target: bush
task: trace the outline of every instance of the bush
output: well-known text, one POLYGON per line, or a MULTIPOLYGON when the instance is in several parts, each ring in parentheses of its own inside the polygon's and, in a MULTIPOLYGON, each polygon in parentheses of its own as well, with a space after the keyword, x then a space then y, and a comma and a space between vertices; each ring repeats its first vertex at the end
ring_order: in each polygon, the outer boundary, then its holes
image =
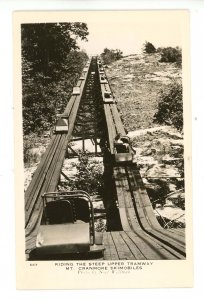
POLYGON ((182 131, 183 127, 183 107, 182 88, 182 84, 176 81, 160 92, 159 104, 158 105, 158 110, 154 116, 154 122, 161 124, 173 125, 175 127, 179 130, 182 131))
POLYGON ((37 163, 40 159, 40 154, 36 152, 33 152, 32 149, 33 148, 35 147, 35 135, 33 135, 30 137, 26 136, 24 139, 23 146, 23 154, 24 164, 28 165, 26 166, 31 166, 33 164, 37 163))
POLYGON ((74 180, 69 180, 68 185, 71 190, 83 190, 90 194, 91 195, 95 194, 101 191, 102 185, 102 179, 103 171, 102 166, 98 161, 94 160, 90 160, 87 152, 80 152, 79 155, 79 161, 78 163, 74 163, 73 166, 76 167, 77 171, 74 180))
POLYGON ((118 49, 114 50, 112 49, 105 48, 102 54, 101 55, 102 58, 105 64, 109 64, 113 62, 122 58, 123 56, 122 57, 123 52, 118 49))
POLYGON ((146 41, 144 45, 144 52, 149 54, 157 52, 156 51, 156 49, 152 43, 146 41))
POLYGON ((23 151, 24 163, 29 163, 31 159, 31 157, 30 150, 32 146, 30 141, 27 139, 25 139, 23 145, 23 151))
POLYGON ((180 48, 178 47, 175 48, 171 47, 166 47, 168 48, 164 48, 160 49, 161 57, 160 62, 164 62, 175 63, 179 66, 183 65, 182 64, 182 52, 180 48))

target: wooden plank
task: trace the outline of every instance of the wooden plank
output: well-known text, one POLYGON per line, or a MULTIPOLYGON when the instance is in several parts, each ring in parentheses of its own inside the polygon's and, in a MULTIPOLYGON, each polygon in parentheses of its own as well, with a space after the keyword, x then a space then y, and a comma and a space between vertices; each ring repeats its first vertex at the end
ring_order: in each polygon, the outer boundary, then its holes
POLYGON ((136 188, 134 187, 138 187, 137 184, 137 180, 136 180, 132 171, 130 167, 127 167, 129 179, 130 179, 130 183, 132 188, 136 206, 137 207, 137 211, 143 226, 146 230, 151 230, 151 227, 153 223, 157 226, 159 227, 160 226, 156 219, 156 217, 153 211, 149 197, 147 195, 146 190, 145 192, 140 188, 136 188), (145 206, 144 204, 143 200, 145 200, 145 206), (145 198, 144 196, 145 194, 145 198))
POLYGON ((49 184, 46 189, 46 192, 53 192, 55 191, 59 181, 61 169, 62 167, 66 151, 66 146, 67 142, 66 137, 67 136, 62 137, 62 143, 59 148, 58 153, 56 153, 56 155, 54 159, 52 168, 49 169, 51 169, 52 175, 49 176, 50 180, 49 184))
POLYGON ((172 229, 167 229, 168 231, 174 233, 172 234, 177 234, 184 238, 185 238, 185 228, 170 228, 172 229))
POLYGON ((73 132, 74 124, 76 119, 77 113, 79 106, 79 102, 81 99, 81 97, 78 97, 75 101, 69 116, 69 124, 68 132, 67 136, 63 135, 62 139, 63 137, 62 148, 60 143, 59 148, 59 149, 56 155, 58 156, 56 158, 55 156, 55 161, 57 161, 57 162, 54 168, 54 175, 49 177, 51 177, 51 178, 50 182, 46 190, 47 191, 53 191, 55 190, 59 180, 60 174, 61 169, 65 155, 66 150, 68 142, 71 136, 72 130, 73 132))
POLYGON ((118 175, 121 176, 122 174, 122 179, 121 177, 123 189, 125 200, 125 207, 129 208, 132 207, 133 207, 132 197, 131 194, 127 178, 126 171, 124 167, 120 167, 119 170, 119 171, 118 175))
POLYGON ((31 235, 29 234, 36 234, 37 236, 38 226, 40 225, 43 209, 42 210, 43 206, 41 201, 41 208, 40 206, 39 210, 35 210, 33 211, 31 219, 30 219, 28 224, 27 225, 25 229, 25 233, 26 239, 31 235))
POLYGON ((119 212, 121 221, 122 227, 124 231, 130 231, 132 230, 130 226, 126 211, 126 208, 122 207, 123 208, 119 208, 119 212))
POLYGON ((153 237, 150 235, 148 235, 148 238, 152 241, 157 243, 162 249, 166 250, 173 255, 174 259, 185 259, 185 256, 179 253, 179 252, 175 250, 170 246, 165 245, 162 241, 157 240, 153 237))
POLYGON ((57 146, 58 141, 59 143, 60 136, 55 136, 52 140, 47 150, 44 154, 40 163, 37 168, 31 181, 28 188, 25 193, 25 208, 27 211, 32 201, 32 198, 36 192, 36 189, 42 184, 43 180, 43 176, 45 176, 46 172, 49 168, 49 165, 52 159, 52 154, 55 150, 57 146))
POLYGON ((140 208, 136 210, 138 210, 138 215, 139 213, 141 223, 146 232, 157 238, 161 241, 161 240, 168 243, 168 244, 178 248, 179 250, 180 251, 185 252, 185 248, 183 244, 182 246, 182 242, 181 239, 168 233, 168 231, 163 229, 163 228, 160 229, 154 228, 150 220, 146 217, 142 208, 140 208))
MULTIPOLYGON (((53 175, 53 172, 56 176, 60 176, 60 170, 58 175, 58 170, 56 170, 56 165, 58 161, 58 158, 63 146, 64 141, 63 136, 65 135, 61 135, 59 143, 57 148, 54 154, 53 153, 52 161, 49 168, 47 174, 46 172, 46 177, 43 185, 40 192, 38 201, 36 201, 36 208, 37 210, 39 206, 42 201, 41 195, 42 195, 46 192, 48 192, 48 188, 49 184, 52 179, 53 175)), ((55 188, 57 187, 58 181, 57 183, 55 179, 54 184, 55 188)))
POLYGON ((131 223, 131 227, 136 231, 140 230, 140 231, 142 230, 137 218, 135 211, 135 209, 133 208, 129 208, 127 209, 128 219, 129 219, 131 223))
MULTIPOLYGON (((157 225, 158 223, 156 219, 156 217, 148 205, 148 207, 143 206, 142 201, 143 199, 139 188, 139 190, 132 191, 135 197, 134 198, 140 203, 141 207, 137 207, 137 211, 144 229, 150 234, 156 238, 157 238, 163 241, 169 245, 173 245, 171 246, 177 247, 178 250, 184 253, 185 251, 184 241, 179 237, 171 234, 171 233, 157 225)), ((130 167, 128 167, 128 173, 133 190, 134 190, 134 185, 136 184, 136 180, 135 180, 130 167)))
POLYGON ((123 239, 122 238, 120 234, 120 232, 111 232, 111 233, 113 240, 114 243, 117 250, 118 255, 120 260, 134 260, 135 258, 130 249, 123 239))
POLYGON ((63 112, 62 116, 69 116, 70 112, 71 111, 77 97, 78 96, 71 96, 66 107, 64 112, 63 112))
POLYGON ((86 83, 89 73, 90 65, 88 69, 88 70, 85 75, 85 79, 83 80, 78 80, 76 87, 77 86, 81 88, 81 94, 78 96, 74 96, 73 94, 70 98, 68 103, 63 114, 64 115, 70 115, 70 111, 71 111, 74 104, 77 99, 80 101, 83 95, 84 91, 84 90, 86 83))
POLYGON ((114 173, 115 183, 117 195, 118 200, 118 204, 120 208, 125 207, 125 202, 123 190, 123 184, 119 177, 118 170, 118 168, 114 168, 114 173))
POLYGON ((116 184, 116 188, 120 207, 133 207, 133 204, 132 199, 126 174, 125 169, 124 167, 114 167, 114 176, 116 184))
POLYGON ((154 242, 146 236, 144 235, 139 236, 133 232, 127 232, 127 234, 131 240, 135 243, 140 251, 146 258, 147 259, 157 260, 164 259, 171 259, 176 258, 166 251, 160 246, 155 242, 154 242))
MULTIPOLYGON (((68 109, 72 109, 71 113, 70 111, 69 122, 69 126, 68 135, 72 135, 71 134, 73 130, 74 124, 76 117, 77 111, 79 106, 79 102, 81 99, 81 94, 78 98, 77 96, 68 104, 67 108, 67 112, 68 114, 68 109), (73 105, 72 107, 70 106, 73 105)), ((42 164, 42 166, 46 165, 46 168, 44 173, 43 176, 39 174, 38 173, 36 179, 37 181, 39 177, 39 184, 38 182, 39 188, 37 189, 35 189, 35 195, 37 195, 33 197, 37 197, 37 196, 39 193, 41 186, 42 185, 47 174, 47 170, 50 166, 49 165, 45 160, 42 164)), ((31 212, 28 212, 26 218, 26 223, 28 222, 29 216, 31 212)), ((52 161, 53 157, 52 158, 52 154, 50 154, 50 157, 48 156, 49 161, 52 161)), ((32 203, 32 200, 30 200, 27 205, 27 209, 30 203, 32 203)), ((35 188, 35 184, 36 186, 35 180, 33 184, 35 188)), ((28 192, 27 197, 30 197, 28 192)), ((55 145, 57 146, 57 142, 55 145)), ((34 202, 37 200, 33 200, 34 202)), ((59 139, 61 137, 57 138, 59 139)), ((61 163, 62 162, 58 163, 61 164, 61 163)), ((58 135, 60 136, 62 135, 58 135)))
MULTIPOLYGON (((139 223, 135 214, 135 213, 134 209, 130 209, 129 207, 128 212, 128 218, 131 223, 131 225, 136 232, 138 232, 139 229, 141 234, 141 231, 139 223)), ((148 219, 143 210, 141 207, 137 207, 138 214, 140 218, 140 221, 143 225, 145 229, 146 230, 150 230, 148 231, 152 232, 152 228, 151 227, 149 224, 148 219)))
POLYGON ((160 224, 158 222, 153 210, 152 206, 145 206, 144 208, 147 216, 150 220, 150 224, 154 227, 153 228, 160 230, 161 228, 160 224))
POLYGON ((145 260, 146 258, 137 246, 130 238, 127 234, 127 233, 123 231, 124 232, 120 232, 120 234, 123 239, 130 249, 133 254, 135 258, 135 259, 140 260, 145 260))
POLYGON ((112 110, 112 115, 114 119, 114 121, 116 128, 117 132, 123 134, 121 135, 126 135, 126 133, 122 122, 118 111, 117 108, 116 104, 110 104, 111 112, 112 110))
POLYGON ((137 207, 137 211, 140 221, 140 222, 142 226, 145 230, 151 230, 151 227, 144 213, 144 212, 143 208, 139 207, 137 207))
MULTIPOLYGON (((150 199, 145 188, 143 187, 142 186, 143 183, 138 184, 139 179, 138 179, 140 175, 138 174, 139 172, 140 171, 136 170, 137 173, 129 168, 128 170, 131 175, 132 179, 134 182, 135 187, 139 187, 138 188, 135 192, 135 193, 138 197, 137 196, 138 201, 143 209, 144 209, 144 213, 150 224, 156 228, 161 228, 160 224, 158 222, 154 213, 150 199), (137 177, 137 179, 136 180, 135 173, 137 177)), ((142 179, 141 180, 142 182, 142 179)))
MULTIPOLYGON (((42 199, 43 198, 39 197, 34 206, 32 214, 29 220, 28 221, 26 228, 26 236, 30 236, 28 235, 35 230, 36 226, 40 224, 40 220, 41 220, 43 206, 42 199)), ((45 183, 42 188, 41 193, 42 194, 47 191, 47 187, 50 181, 52 178, 50 174, 49 175, 45 183)), ((52 166, 49 173, 54 169, 54 166, 52 166)), ((55 185, 57 184, 56 182, 55 185)))
POLYGON ((103 240, 105 248, 104 255, 104 259, 107 260, 117 260, 119 259, 118 254, 116 250, 116 248, 113 242, 113 240, 110 232, 105 232, 103 235, 103 240))
POLYGON ((47 172, 49 172, 49 168, 48 171, 47 171, 46 170, 41 178, 40 185, 37 185, 36 188, 34 195, 30 198, 30 204, 28 208, 25 213, 25 222, 26 226, 30 219, 31 215, 32 214, 34 210, 36 205, 38 205, 39 198, 41 202, 41 196, 43 192, 43 187, 46 182, 46 180, 47 172))
POLYGON ((114 139, 115 141, 116 132, 113 122, 111 118, 110 109, 108 104, 105 104, 104 106, 104 110, 107 124, 109 140, 109 143, 111 154, 114 154, 114 139))
POLYGON ((41 215, 42 206, 41 202, 41 194, 46 191, 46 189, 49 185, 51 190, 55 190, 57 185, 59 176, 61 171, 60 166, 62 166, 65 154, 68 141, 71 137, 80 101, 82 97, 84 90, 86 80, 82 82, 82 80, 78 81, 78 86, 81 86, 81 94, 78 96, 72 96, 69 101, 64 113, 69 116, 69 126, 67 135, 63 134, 59 134, 53 137, 53 145, 49 146, 49 150, 48 154, 45 159, 41 161, 42 170, 36 173, 36 179, 31 185, 26 195, 29 199, 29 203, 27 203, 28 210, 26 214, 26 224, 28 225, 26 231, 27 235, 29 235, 29 231, 34 231, 33 227, 37 224, 39 219, 41 215), (36 206, 36 211, 34 212, 32 220, 30 220, 31 215, 36 206), (62 136, 67 136, 67 140, 63 140, 62 136), (31 199, 31 193, 35 193, 31 199), (62 151, 61 156, 60 151, 62 151))
POLYGON ((33 237, 32 235, 32 238, 26 241, 26 249, 29 250, 27 249, 31 250, 35 248, 36 246, 36 236, 33 237))
POLYGON ((116 130, 113 118, 112 119, 111 109, 110 111, 110 106, 109 104, 105 104, 104 106, 106 105, 107 115, 109 119, 109 124, 107 124, 111 126, 111 128, 114 140, 113 138, 112 143, 114 143, 115 138, 116 134, 116 130))

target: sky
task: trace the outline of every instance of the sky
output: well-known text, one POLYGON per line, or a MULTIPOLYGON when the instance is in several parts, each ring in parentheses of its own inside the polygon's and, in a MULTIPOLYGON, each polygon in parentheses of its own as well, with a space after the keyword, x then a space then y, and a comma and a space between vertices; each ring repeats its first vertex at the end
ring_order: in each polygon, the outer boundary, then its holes
POLYGON ((102 53, 104 48, 115 49, 117 48, 123 51, 124 56, 125 55, 141 52, 142 47, 145 41, 151 42, 156 48, 161 46, 162 47, 172 46, 173 47, 177 46, 182 47, 182 29, 187 19, 187 13, 179 11, 142 11, 138 11, 136 12, 106 12, 96 13, 91 16, 87 14, 87 20, 84 20, 87 24, 89 32, 88 41, 89 42, 79 41, 80 47, 85 50, 89 55, 93 55, 102 53))

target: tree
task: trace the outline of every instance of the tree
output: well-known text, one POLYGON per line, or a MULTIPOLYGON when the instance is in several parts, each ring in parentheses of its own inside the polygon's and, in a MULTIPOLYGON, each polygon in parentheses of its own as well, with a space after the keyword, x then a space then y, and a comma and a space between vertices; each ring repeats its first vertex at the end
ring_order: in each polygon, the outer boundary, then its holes
POLYGON ((156 49, 152 43, 146 41, 144 45, 144 52, 149 54, 157 52, 156 51, 156 49))
POLYGON ((41 72, 33 73, 32 77, 31 75, 26 76, 26 71, 23 72, 23 116, 23 128, 24 134, 35 133, 40 133, 44 130, 49 130, 52 125, 55 121, 56 115, 58 113, 62 113, 70 97, 72 91, 72 87, 76 84, 86 60, 88 59, 86 53, 79 51, 71 51, 66 57, 67 61, 58 69, 56 69, 56 74, 58 71, 58 76, 52 79, 45 77, 41 72))
POLYGON ((83 23, 48 23, 44 24, 22 24, 22 81, 23 103, 23 126, 24 134, 34 133, 39 133, 50 128, 55 119, 56 112, 62 113, 71 94, 72 88, 76 82, 88 57, 83 51, 78 51, 77 38, 85 40, 88 34, 87 24, 83 23))
POLYGON ((53 69, 53 63, 57 68, 57 65, 62 63, 66 60, 66 55, 72 50, 78 49, 77 40, 79 38, 83 40, 87 40, 88 30, 86 23, 75 22, 77 23, 48 23, 22 24, 21 30, 22 50, 22 56, 27 60, 32 63, 33 70, 45 73, 49 73, 50 69, 53 69))
POLYGON ((102 54, 101 55, 102 59, 103 59, 105 64, 109 64, 113 62, 122 58, 122 54, 123 54, 121 50, 117 49, 114 50, 112 49, 105 48, 102 54))
POLYGON ((175 126, 178 130, 182 131, 183 129, 183 105, 182 88, 182 84, 178 82, 174 81, 168 88, 166 88, 160 92, 160 96, 159 100, 158 109, 154 116, 154 121, 160 124, 164 124, 171 125, 175 126))
POLYGON ((160 62, 175 63, 179 66, 183 65, 182 64, 182 52, 180 48, 178 47, 174 48, 172 47, 168 47, 166 48, 162 48, 160 54, 161 52, 161 57, 160 62))

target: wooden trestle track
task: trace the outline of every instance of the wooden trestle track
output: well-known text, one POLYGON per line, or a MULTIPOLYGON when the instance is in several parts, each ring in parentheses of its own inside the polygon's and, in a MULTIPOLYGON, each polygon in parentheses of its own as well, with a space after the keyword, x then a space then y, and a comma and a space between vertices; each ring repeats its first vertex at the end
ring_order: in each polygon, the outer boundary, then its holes
MULTIPOLYGON (((184 231, 163 229, 159 224, 153 211, 152 206, 136 164, 132 163, 122 166, 112 166, 119 211, 122 229, 119 231, 111 231, 103 233, 103 238, 105 247, 104 256, 104 260, 118 260, 123 259, 136 260, 155 259, 159 260, 168 259, 185 259, 185 235, 184 231)), ((106 122, 107 128, 107 143, 112 155, 114 152, 114 142, 115 138, 118 133, 125 135, 125 131, 117 107, 116 102, 112 103, 103 103, 101 95, 106 91, 111 92, 108 81, 100 84, 99 79, 99 64, 96 57, 91 60, 87 68, 83 70, 83 74, 84 79, 79 79, 77 85, 81 91, 81 95, 72 95, 68 102, 63 115, 68 117, 68 132, 55 134, 52 138, 50 144, 45 152, 28 188, 25 193, 25 222, 26 244, 26 252, 29 259, 29 254, 35 247, 36 237, 41 219, 43 207, 42 202, 42 194, 46 192, 56 192, 59 181, 62 167, 69 143, 71 141, 73 133, 77 128, 77 115, 80 114, 80 103, 86 104, 89 99, 96 101, 95 106, 99 105, 103 106, 104 116, 100 122, 106 122), (96 84, 95 91, 92 87, 96 84)), ((98 129, 95 131, 91 130, 90 134, 92 138, 97 139, 98 129)), ((97 125, 92 119, 90 124, 94 124, 95 129, 97 125)), ((85 123, 80 126, 84 127, 85 123)))

